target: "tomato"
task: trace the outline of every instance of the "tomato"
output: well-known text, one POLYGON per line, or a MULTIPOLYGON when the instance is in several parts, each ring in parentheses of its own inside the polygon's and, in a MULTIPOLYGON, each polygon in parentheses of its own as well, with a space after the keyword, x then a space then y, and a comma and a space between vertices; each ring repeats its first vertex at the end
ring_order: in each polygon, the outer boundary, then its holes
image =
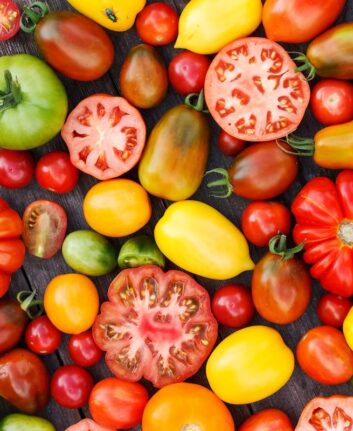
POLYGON ((148 400, 148 392, 140 383, 125 382, 115 378, 105 378, 95 385, 91 393, 89 400, 89 410, 94 420, 100 425, 114 429, 119 428, 131 428, 137 425, 141 422, 143 411, 148 400))
POLYGON ((281 410, 269 408, 260 411, 252 415, 247 419, 243 422, 238 431, 294 431, 293 425, 292 425, 288 415, 281 410))
POLYGON ((250 292, 244 285, 225 285, 216 291, 212 299, 212 311, 218 322, 226 326, 234 328, 240 328, 247 325, 252 320, 254 313, 254 306, 250 292))
POLYGON ((220 150, 224 155, 229 156, 235 157, 239 153, 246 147, 246 142, 240 139, 233 137, 223 130, 221 130, 221 131, 218 138, 218 146, 220 150))
POLYGON ((353 350, 353 307, 351 307, 343 322, 343 330, 344 336, 349 347, 353 350))
POLYGON ((144 121, 140 113, 123 98, 104 94, 96 94, 82 100, 69 115, 61 132, 62 137, 68 147, 72 164, 82 171, 101 180, 106 180, 119 176, 128 171, 138 162, 145 143, 146 129, 144 121))
POLYGON ((316 381, 322 384, 334 385, 343 383, 349 381, 353 375, 353 352, 349 347, 341 331, 333 327, 327 326, 319 326, 310 330, 302 337, 297 346, 296 352, 298 363, 306 374, 316 381))
POLYGON ((273 394, 286 384, 294 371, 294 355, 284 342, 278 331, 265 326, 251 326, 239 330, 224 339, 211 354, 207 362, 206 371, 208 381, 215 394, 225 402, 233 404, 247 404, 261 400, 273 394))
POLYGON ((52 398, 61 406, 67 408, 80 408, 87 404, 90 394, 94 385, 93 379, 89 372, 82 368, 75 365, 65 365, 56 369, 51 379, 50 390, 52 398))
POLYGON ((151 264, 159 266, 162 268, 165 266, 165 260, 164 256, 158 248, 156 244, 154 239, 146 235, 141 235, 129 239, 123 244, 120 250, 118 258, 118 264, 121 269, 132 267, 139 267, 147 264, 151 264))
POLYGON ((16 430, 27 431, 55 431, 54 426, 47 420, 43 418, 37 416, 27 415, 17 413, 13 413, 4 417, 0 421, 0 431, 12 431, 16 430))
POLYGON ((68 348, 71 359, 78 365, 84 367, 89 367, 97 364, 100 360, 102 356, 102 352, 95 343, 92 335, 91 331, 86 331, 79 334, 72 335, 69 340, 68 344, 68 348))
POLYGON ((182 11, 179 22, 179 31, 178 38, 175 44, 175 48, 185 48, 191 51, 201 54, 209 54, 216 53, 233 40, 250 35, 259 25, 261 21, 262 8, 262 4, 261 0, 191 0, 182 11))
POLYGON ((61 331, 68 334, 78 334, 87 330, 92 326, 99 309, 99 299, 97 289, 91 280, 86 276, 79 274, 62 274, 52 279, 45 290, 44 297, 44 308, 50 321, 61 331))
POLYGON ((130 49, 124 61, 120 70, 119 82, 122 95, 133 105, 140 108, 151 108, 159 105, 165 97, 168 89, 168 78, 166 69, 162 58, 157 50, 151 46, 144 44, 140 44, 130 49))
POLYGON ((287 53, 280 45, 267 39, 254 37, 236 40, 228 45, 215 56, 207 73, 205 83, 205 94, 206 102, 212 116, 222 129, 232 136, 247 141, 271 141, 285 136, 297 129, 304 115, 310 99, 310 88, 304 76, 299 72, 295 72, 296 66, 287 53))
POLYGON ((18 7, 14 1, 10 0, 0 0, 0 42, 7 40, 11 38, 19 31, 20 25, 20 12, 18 7))
POLYGON ((82 420, 66 429, 65 431, 115 431, 109 428, 103 427, 99 425, 91 419, 82 419, 82 420))
POLYGON ((91 228, 104 235, 112 237, 121 237, 126 236, 135 232, 142 228, 150 219, 152 210, 150 201, 148 195, 142 187, 136 182, 126 179, 117 179, 96 184, 89 190, 84 199, 83 206, 83 210, 86 221, 91 228))
POLYGON ((9 56, 0 56, 0 100, 1 108, 0 127, 1 131, 0 140, 0 148, 23 150, 40 146, 45 144, 55 137, 63 125, 67 114, 68 104, 65 88, 51 68, 38 58, 27 54, 20 54, 9 56))
POLYGON ((143 267, 123 270, 112 282, 108 290, 108 302, 102 303, 101 310, 93 326, 93 336, 98 347, 107 352, 105 357, 107 365, 116 376, 126 381, 138 381, 143 377, 151 382, 157 387, 184 380, 197 372, 215 344, 217 337, 217 323, 211 312, 209 295, 206 290, 188 275, 180 271, 171 271, 164 273, 158 266, 148 265, 143 267))
POLYGON ((184 96, 186 96, 191 93, 198 93, 203 89, 206 73, 211 62, 207 56, 188 51, 182 51, 175 56, 169 64, 168 71, 169 80, 175 91, 184 96))
POLYGON ((60 249, 64 239, 67 227, 67 218, 65 210, 58 204, 49 200, 39 200, 33 202, 27 206, 23 214, 23 232, 22 237, 27 250, 31 255, 46 259, 53 257, 60 249))
POLYGON ((249 204, 244 211, 241 218, 241 222, 242 230, 245 236, 250 242, 259 247, 263 247, 267 246, 271 238, 280 233, 287 235, 290 233, 291 225, 291 214, 287 207, 278 202, 272 201, 257 201, 249 204))
POLYGON ((24 332, 26 326, 28 322, 28 317, 25 311, 21 307, 20 303, 13 299, 0 299, 0 352, 1 354, 10 349, 16 346, 19 342, 24 332))
POLYGON ((342 327, 344 320, 353 304, 352 300, 328 293, 322 296, 319 301, 317 305, 317 313, 319 318, 322 323, 329 326, 338 327, 342 327))
POLYGON ((79 174, 77 168, 71 163, 69 155, 62 151, 53 151, 43 155, 39 160, 37 164, 35 173, 37 182, 43 188, 58 193, 64 193, 72 191, 78 182, 79 174))
POLYGON ((0 149, 0 186, 11 189, 15 189, 25 187, 32 181, 34 173, 34 162, 30 153, 26 151, 20 151, 0 149))
POLYGON ((39 316, 32 320, 29 324, 26 329, 25 334, 25 341, 28 348, 35 353, 40 354, 49 354, 54 352, 59 346, 62 338, 62 334, 50 321, 47 316, 39 316))
POLYGON ((208 389, 200 385, 189 383, 176 383, 163 388, 153 395, 147 404, 143 414, 142 423, 142 430, 147 431, 165 430, 172 431, 191 430, 217 431, 221 429, 223 431, 235 431, 235 426, 231 415, 224 403, 218 398, 208 389), (212 412, 212 414, 205 414, 205 412, 212 412))
POLYGON ((254 265, 249 254, 248 244, 239 229, 214 208, 204 203, 197 201, 188 200, 174 203, 168 207, 163 216, 156 224, 154 234, 157 245, 163 254, 171 261, 181 268, 198 275, 209 278, 219 280, 229 279, 245 271, 253 269, 254 265))
POLYGON ((308 42, 332 25, 339 15, 345 4, 345 0, 285 0, 266 0, 263 11, 263 23, 266 32, 266 36, 271 40, 290 43, 299 43, 308 42))

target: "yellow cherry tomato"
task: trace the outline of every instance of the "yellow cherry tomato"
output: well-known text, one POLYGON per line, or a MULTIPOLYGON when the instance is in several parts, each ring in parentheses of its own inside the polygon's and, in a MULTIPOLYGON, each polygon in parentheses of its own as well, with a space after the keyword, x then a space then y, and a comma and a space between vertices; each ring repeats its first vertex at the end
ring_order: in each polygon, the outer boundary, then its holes
POLYGON ((44 308, 47 315, 51 322, 61 331, 68 334, 78 334, 89 329, 93 324, 99 310, 99 298, 97 290, 92 281, 87 277, 80 274, 64 274, 56 277, 49 283, 45 291, 44 298, 44 308))
POLYGON ((95 21, 104 27, 114 31, 125 31, 131 28, 134 24, 137 13, 141 11, 146 4, 146 0, 68 0, 68 2, 79 12, 95 21))
POLYGON ((262 9, 262 4, 261 0, 191 0, 186 6, 182 12, 179 21, 179 34, 174 48, 183 48, 201 54, 209 54, 216 53, 233 40, 250 35, 259 25, 261 21, 262 9))
POLYGON ((207 378, 212 389, 219 398, 230 404, 246 404, 255 402, 270 396, 284 386, 290 378, 294 369, 294 354, 284 342, 279 332, 271 328, 259 325, 245 328, 237 331, 223 340, 212 353, 208 360, 206 368, 207 378))
POLYGON ((343 325, 343 331, 345 339, 352 351, 353 349, 353 308, 352 306, 346 317, 345 318, 343 325))
POLYGON ((86 221, 91 228, 103 235, 114 237, 124 237, 137 231, 147 224, 151 216, 151 204, 147 192, 136 182, 126 179, 116 179, 102 182, 95 185, 89 190, 84 199, 83 206, 83 210, 86 221))
POLYGON ((213 207, 198 201, 188 200, 174 203, 170 205, 163 216, 156 225, 154 233, 156 242, 159 248, 166 257, 181 268, 198 275, 212 279, 223 280, 234 277, 244 271, 254 269, 254 264, 249 255, 249 248, 244 236, 237 227, 213 207))

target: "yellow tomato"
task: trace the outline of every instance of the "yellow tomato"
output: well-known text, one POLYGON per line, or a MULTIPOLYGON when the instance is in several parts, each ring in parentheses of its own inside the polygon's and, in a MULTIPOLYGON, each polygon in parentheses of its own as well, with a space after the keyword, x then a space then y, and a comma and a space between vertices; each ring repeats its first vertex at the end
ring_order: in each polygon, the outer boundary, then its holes
POLYGON ((284 342, 278 331, 265 326, 252 326, 237 331, 223 340, 212 353, 207 362, 206 372, 209 383, 212 389, 219 398, 228 403, 235 404, 247 404, 261 400, 273 394, 286 384, 294 371, 294 355, 284 342))
POLYGON ((353 350, 353 308, 352 306, 346 317, 343 324, 343 330, 344 336, 349 347, 353 350))
POLYGON ((61 331, 68 334, 78 334, 89 329, 93 324, 99 310, 99 298, 97 290, 92 281, 86 276, 79 274, 64 274, 56 277, 49 283, 45 291, 44 298, 44 308, 47 315, 51 322, 61 331))
POLYGON ((159 248, 166 257, 181 268, 198 275, 212 279, 223 280, 234 277, 244 271, 254 269, 254 264, 249 255, 248 245, 240 230, 218 211, 207 204, 198 201, 188 200, 174 203, 170 205, 163 216, 156 225, 154 233, 156 242, 159 248))
POLYGON ((126 179, 116 179, 102 182, 95 185, 89 190, 84 199, 83 210, 86 221, 90 227, 101 234, 112 237, 122 237, 133 233, 142 228, 149 220, 151 216, 151 205, 148 195, 141 185, 133 181, 126 179))
POLYGON ((134 24, 137 13, 141 11, 146 4, 146 0, 67 0, 76 10, 95 21, 104 27, 114 31, 125 31, 131 28, 134 24))
POLYGON ((182 11, 179 22, 179 33, 178 38, 175 44, 175 48, 184 48, 197 53, 204 54, 209 54, 216 53, 233 40, 250 35, 259 25, 261 21, 262 9, 262 4, 261 0, 191 0, 182 11))

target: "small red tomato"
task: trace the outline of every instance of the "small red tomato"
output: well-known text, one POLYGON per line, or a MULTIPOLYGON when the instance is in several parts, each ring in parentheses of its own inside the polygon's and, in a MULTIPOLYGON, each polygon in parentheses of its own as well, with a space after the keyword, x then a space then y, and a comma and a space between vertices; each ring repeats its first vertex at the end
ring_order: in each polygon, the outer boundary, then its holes
POLYGON ((67 408, 81 408, 87 403, 94 384, 92 376, 84 369, 75 365, 66 365, 58 368, 54 373, 51 380, 50 389, 52 398, 61 406, 67 408))
POLYGON ((267 246, 271 238, 280 233, 287 235, 289 234, 291 226, 291 216, 290 212, 283 204, 273 201, 256 201, 249 204, 245 209, 242 215, 241 222, 242 230, 246 238, 253 244, 259 247, 263 247, 267 246))
POLYGON ((265 409, 258 412, 249 417, 245 422, 243 422, 238 431, 293 431, 293 426, 287 414, 282 411, 278 409, 265 409))
POLYGON ((332 125, 339 124, 351 121, 353 118, 353 85, 347 81, 332 79, 324 79, 320 81, 313 87, 311 95, 311 107, 314 114, 318 121, 324 125, 332 125))
POLYGON ((0 0, 0 41, 4 41, 9 39, 13 37, 19 30, 20 26, 20 12, 15 2, 10 0, 0 0))
POLYGON ((217 320, 223 325, 234 328, 239 328, 247 325, 253 317, 254 313, 254 305, 250 291, 245 286, 238 284, 240 285, 233 284, 235 285, 226 285, 217 290, 212 299, 212 311, 217 320))
POLYGON ((68 348, 71 359, 78 365, 84 367, 89 367, 94 365, 98 363, 102 356, 102 352, 94 342, 92 334, 90 330, 78 334, 72 335, 69 340, 68 344, 68 348))
POLYGON ((169 44, 176 39, 178 31, 178 16, 175 10, 170 6, 161 2, 156 2, 147 6, 137 15, 136 24, 136 29, 139 37, 146 43, 157 46, 169 44))
POLYGON ((184 96, 185 96, 191 93, 198 93, 203 89, 207 71, 211 62, 207 56, 188 51, 184 51, 177 54, 170 63, 168 69, 168 73, 169 79, 175 91, 184 96))
POLYGON ((62 151, 55 151, 48 153, 41 157, 37 164, 35 173, 38 184, 43 188, 58 193, 63 193, 70 192, 77 184, 79 175, 78 170, 71 162, 68 154, 62 151))
POLYGON ((335 327, 342 327, 344 320, 353 304, 353 302, 349 299, 329 293, 323 295, 320 299, 317 306, 317 310, 318 316, 321 322, 327 325, 335 327))
POLYGON ((244 149, 247 143, 244 141, 230 135, 226 132, 222 130, 221 131, 218 138, 218 146, 220 150, 224 155, 234 157, 244 149))
MULTIPOLYGON (((18 189, 27 186, 32 181, 34 173, 34 161, 29 151, 19 151, 3 149, 0 149, 0 186, 11 189, 18 189)), ((1 16, 1 9, 0 11, 0 18, 1 16)), ((1 8, 1 1, 0 6, 1 8)))
POLYGON ((62 334, 50 321, 47 316, 39 316, 30 322, 26 329, 25 336, 25 341, 28 348, 35 353, 40 354, 49 354, 54 352, 59 346, 62 338, 62 334))

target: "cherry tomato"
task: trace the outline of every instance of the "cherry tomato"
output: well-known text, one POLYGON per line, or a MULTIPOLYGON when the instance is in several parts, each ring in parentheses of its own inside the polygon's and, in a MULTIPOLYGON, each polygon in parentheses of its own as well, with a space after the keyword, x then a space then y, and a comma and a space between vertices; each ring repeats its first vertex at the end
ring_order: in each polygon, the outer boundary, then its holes
POLYGON ((263 247, 267 246, 271 238, 280 233, 287 235, 289 234, 291 226, 291 215, 289 210, 283 205, 274 201, 256 201, 249 204, 245 209, 242 215, 241 222, 242 230, 245 236, 250 242, 259 247, 263 247))
POLYGON ((38 184, 43 188, 58 193, 63 193, 70 192, 77 184, 79 175, 78 170, 71 162, 68 154, 62 151, 54 151, 46 154, 41 157, 37 164, 35 173, 38 184))
POLYGON ((222 130, 221 131, 218 138, 218 146, 220 150, 224 155, 234 157, 244 149, 246 145, 246 141, 240 139, 232 136, 230 135, 226 132, 222 130))
POLYGON ((89 330, 82 333, 73 335, 70 338, 68 344, 69 353, 72 360, 78 365, 84 367, 89 367, 94 365, 98 363, 102 356, 102 352, 95 343, 92 334, 90 330, 89 330))
POLYGON ((136 22, 136 29, 139 37, 145 42, 152 45, 165 45, 171 43, 176 39, 178 32, 178 16, 175 10, 170 6, 161 2, 156 2, 147 6, 137 15, 136 22))
POLYGON ((317 310, 318 316, 321 322, 326 325, 336 327, 342 327, 344 320, 353 304, 352 300, 329 293, 323 295, 320 299, 317 306, 317 310))
POLYGON ((3 149, 0 149, 0 186, 11 189, 15 189, 25 187, 32 181, 34 172, 34 161, 29 151, 19 151, 3 149))
POLYGON ((350 82, 334 79, 324 79, 320 81, 313 87, 310 100, 313 113, 319 122, 326 126, 345 123, 353 120, 353 86, 350 82))
POLYGON ((50 321, 47 316, 39 316, 30 322, 26 329, 25 334, 25 341, 28 348, 35 353, 40 354, 49 354, 54 352, 59 346, 62 338, 62 334, 50 321))
POLYGON ((168 69, 168 73, 169 79, 175 91, 184 96, 186 96, 191 93, 198 93, 203 89, 206 75, 209 66, 211 62, 207 56, 188 51, 184 51, 177 54, 170 63, 168 69))
POLYGON ((234 328, 240 328, 247 325, 252 319, 255 311, 250 291, 244 285, 226 285, 217 290, 212 299, 212 311, 217 320, 223 325, 234 328))
POLYGON ((15 2, 10 0, 0 0, 0 41, 4 41, 9 39, 13 37, 19 30, 20 26, 20 12, 15 2))
POLYGON ((50 385, 50 390, 52 398, 60 405, 66 408, 81 408, 87 403, 94 384, 93 379, 89 372, 82 368, 75 365, 66 365, 58 368, 53 374, 50 385))
POLYGON ((244 421, 240 427, 238 431, 293 431, 294 429, 289 418, 287 414, 282 411, 278 409, 272 409, 268 408, 270 409, 265 409, 254 414, 244 421))

